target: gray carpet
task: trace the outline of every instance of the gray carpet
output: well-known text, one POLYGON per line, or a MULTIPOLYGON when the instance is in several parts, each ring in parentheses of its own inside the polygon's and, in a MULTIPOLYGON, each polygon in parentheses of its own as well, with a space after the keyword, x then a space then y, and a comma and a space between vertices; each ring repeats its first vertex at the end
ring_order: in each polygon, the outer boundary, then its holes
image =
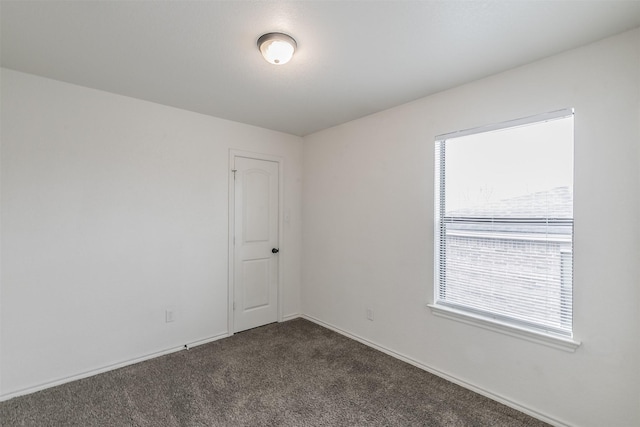
POLYGON ((542 422, 303 319, 297 319, 251 330, 211 343, 0 403, 0 421, 4 426, 329 426, 546 426, 542 422))

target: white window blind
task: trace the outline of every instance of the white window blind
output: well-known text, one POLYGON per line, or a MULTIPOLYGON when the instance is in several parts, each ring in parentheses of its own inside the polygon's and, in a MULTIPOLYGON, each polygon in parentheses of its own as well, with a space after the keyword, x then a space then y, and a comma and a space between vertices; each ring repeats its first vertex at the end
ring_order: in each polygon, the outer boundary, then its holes
POLYGON ((435 304, 553 335, 572 337, 573 227, 573 110, 563 110, 488 127, 444 135, 436 139, 435 267, 436 285, 435 304))

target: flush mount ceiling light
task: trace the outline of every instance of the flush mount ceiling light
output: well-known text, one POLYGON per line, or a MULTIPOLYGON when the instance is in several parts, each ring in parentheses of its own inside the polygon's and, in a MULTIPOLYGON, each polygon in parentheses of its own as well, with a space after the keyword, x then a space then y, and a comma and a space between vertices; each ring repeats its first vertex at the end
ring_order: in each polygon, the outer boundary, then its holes
POLYGON ((264 34, 258 39, 257 44, 265 60, 274 65, 283 65, 290 61, 297 46, 296 41, 288 35, 276 32, 264 34))

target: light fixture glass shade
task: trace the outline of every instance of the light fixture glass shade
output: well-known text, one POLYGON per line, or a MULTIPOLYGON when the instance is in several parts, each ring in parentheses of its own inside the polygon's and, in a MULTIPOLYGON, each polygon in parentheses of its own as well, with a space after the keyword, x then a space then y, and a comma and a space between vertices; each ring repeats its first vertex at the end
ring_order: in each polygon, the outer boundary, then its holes
POLYGON ((290 61, 295 51, 297 44, 293 38, 283 33, 269 33, 259 37, 257 44, 264 58, 270 63, 276 65, 283 65, 290 61))

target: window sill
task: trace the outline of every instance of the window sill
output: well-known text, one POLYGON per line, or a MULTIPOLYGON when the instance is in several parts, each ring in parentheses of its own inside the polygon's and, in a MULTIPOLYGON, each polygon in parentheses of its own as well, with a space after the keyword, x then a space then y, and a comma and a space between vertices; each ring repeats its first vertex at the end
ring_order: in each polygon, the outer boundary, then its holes
POLYGON ((501 321, 480 316, 440 305, 428 304, 431 311, 435 316, 457 321, 514 337, 569 352, 574 352, 582 344, 570 338, 566 338, 547 334, 512 325, 501 321))

